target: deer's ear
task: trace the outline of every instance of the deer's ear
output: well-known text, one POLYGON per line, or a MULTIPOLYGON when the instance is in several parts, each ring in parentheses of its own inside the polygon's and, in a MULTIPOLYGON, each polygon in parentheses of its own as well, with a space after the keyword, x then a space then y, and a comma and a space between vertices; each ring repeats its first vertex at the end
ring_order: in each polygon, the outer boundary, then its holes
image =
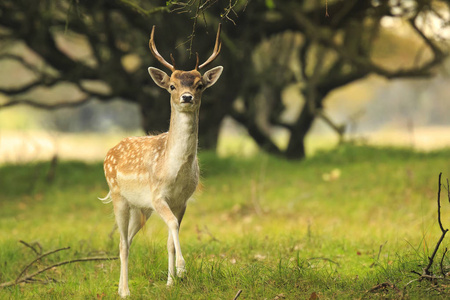
POLYGON ((203 75, 203 79, 205 83, 205 88, 207 88, 211 86, 216 83, 216 82, 219 78, 223 70, 223 68, 222 66, 218 66, 208 71, 203 75))
POLYGON ((149 67, 148 70, 149 73, 151 77, 156 84, 162 88, 167 90, 169 87, 170 77, 163 71, 159 69, 153 67, 149 67))

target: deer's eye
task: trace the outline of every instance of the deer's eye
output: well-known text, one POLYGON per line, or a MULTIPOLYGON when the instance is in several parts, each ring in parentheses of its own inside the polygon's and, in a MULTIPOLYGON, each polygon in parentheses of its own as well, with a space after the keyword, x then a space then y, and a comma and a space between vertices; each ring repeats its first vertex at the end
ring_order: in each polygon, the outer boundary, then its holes
POLYGON ((197 90, 199 90, 203 89, 203 85, 201 84, 200 83, 197 87, 197 90))
POLYGON ((171 91, 175 90, 175 86, 174 85, 170 85, 170 90, 173 90, 171 91))

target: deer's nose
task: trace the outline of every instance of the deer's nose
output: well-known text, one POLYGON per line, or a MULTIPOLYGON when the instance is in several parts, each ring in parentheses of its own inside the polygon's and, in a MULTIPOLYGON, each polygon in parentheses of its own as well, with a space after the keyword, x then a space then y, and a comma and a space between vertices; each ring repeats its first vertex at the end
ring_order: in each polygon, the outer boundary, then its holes
POLYGON ((183 96, 182 94, 181 101, 183 103, 191 103, 193 99, 193 96, 189 94, 184 94, 183 96))

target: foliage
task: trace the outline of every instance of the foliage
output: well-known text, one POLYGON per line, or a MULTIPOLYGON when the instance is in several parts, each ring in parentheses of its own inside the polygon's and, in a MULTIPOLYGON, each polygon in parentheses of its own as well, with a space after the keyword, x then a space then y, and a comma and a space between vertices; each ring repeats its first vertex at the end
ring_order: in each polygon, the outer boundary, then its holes
MULTIPOLYGON (((189 277, 168 289, 165 284, 167 274, 166 227, 158 217, 152 217, 134 242, 130 254, 130 287, 133 298, 184 299, 232 299, 241 288, 241 299, 306 299, 314 293, 323 298, 411 298, 448 297, 448 288, 425 282, 415 282, 402 288, 417 275, 410 272, 426 265, 440 231, 436 223, 436 177, 439 171, 450 175, 450 168, 447 162, 450 150, 420 153, 405 149, 366 147, 345 145, 335 150, 319 153, 301 162, 292 162, 262 154, 246 159, 234 157, 219 159, 212 153, 204 152, 200 157, 203 173, 202 187, 189 207, 181 228, 181 239, 189 277), (323 176, 339 169, 330 177, 323 176)), ((114 223, 111 206, 103 204, 95 198, 105 196, 107 189, 100 163, 62 162, 57 165, 54 181, 50 184, 46 178, 49 167, 46 162, 27 165, 8 165, 0 167, 0 265, 0 282, 9 281, 34 257, 34 253, 20 244, 19 240, 40 244, 46 250, 70 246, 75 258, 102 254, 116 256, 118 252, 118 234, 108 237, 114 223)), ((10 299, 37 298, 108 298, 116 296, 120 263, 113 261, 67 265, 53 269, 45 278, 56 280, 45 285, 28 284, 2 289, 0 298, 10 299)), ((53 263, 68 258, 61 254, 42 263, 53 263)), ((443 220, 449 217, 448 207, 443 206, 443 220)), ((448 270, 450 259, 444 259, 444 267, 448 270)))
POLYGON ((335 124, 323 109, 326 98, 332 91, 371 74, 377 74, 389 79, 405 77, 430 77, 446 57, 445 36, 439 33, 448 30, 448 1, 355 1, 276 1, 258 0, 214 1, 210 0, 176 1, 131 1, 127 0, 101 1, 27 1, 5 0, 0 3, 0 38, 10 44, 25 44, 26 51, 15 53, 13 48, 7 48, 0 55, 0 59, 14 61, 30 74, 13 86, 0 86, 0 91, 9 97, 0 107, 26 104, 49 109, 78 105, 94 99, 105 101, 117 98, 136 103, 141 107, 143 127, 147 132, 165 130, 170 111, 167 101, 159 101, 168 95, 149 83, 146 67, 156 64, 148 51, 147 42, 151 25, 156 24, 158 28, 156 39, 161 52, 166 56, 175 49, 176 61, 183 61, 179 68, 191 68, 193 64, 192 54, 197 51, 201 57, 208 57, 213 43, 210 32, 214 32, 220 22, 224 23, 223 34, 223 49, 218 61, 225 69, 219 84, 206 93, 202 108, 199 137, 202 148, 215 148, 220 125, 225 116, 229 115, 246 127, 250 135, 260 147, 268 152, 294 159, 304 158, 305 154, 304 140, 316 117, 324 119, 341 137, 345 132, 345 124, 335 124), (392 41, 382 34, 386 28, 382 26, 383 20, 401 24, 400 29, 408 28, 416 47, 411 47, 411 59, 400 65, 387 65, 380 61, 380 48, 392 41), (48 104, 33 98, 32 91, 38 87, 55 88, 63 83, 77 90, 78 98, 69 101, 58 99, 48 104), (282 91, 290 84, 298 84, 299 90, 305 100, 300 115, 288 122, 283 119, 283 113, 287 108, 281 96, 282 91), (280 126, 291 134, 286 148, 277 147, 272 130, 280 126), (271 47, 257 58, 256 49, 268 40, 271 47), (436 21, 440 28, 427 28, 429 19, 436 21), (84 47, 76 47, 69 39, 78 40, 84 47), (279 38, 292 30, 291 39, 279 38), (260 69, 261 61, 266 62, 266 68, 260 69))

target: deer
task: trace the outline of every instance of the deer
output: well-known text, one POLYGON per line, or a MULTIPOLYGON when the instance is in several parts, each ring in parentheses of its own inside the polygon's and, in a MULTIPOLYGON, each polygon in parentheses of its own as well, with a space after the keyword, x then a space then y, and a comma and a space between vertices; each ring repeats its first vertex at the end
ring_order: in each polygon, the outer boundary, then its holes
POLYGON ((130 247, 135 236, 154 211, 158 214, 168 227, 167 249, 168 253, 168 273, 167 286, 173 285, 175 276, 183 277, 186 271, 179 238, 179 229, 186 210, 187 203, 199 184, 198 142, 199 111, 203 91, 216 83, 224 69, 221 65, 206 71, 202 76, 199 70, 210 64, 219 55, 221 48, 220 33, 222 28, 219 23, 213 53, 205 62, 199 65, 199 56, 197 52, 195 69, 188 71, 177 70, 171 53, 172 64, 168 63, 158 52, 154 41, 155 25, 152 29, 149 44, 150 51, 160 63, 171 71, 170 76, 160 69, 149 67, 148 72, 156 85, 168 91, 170 95, 171 114, 168 132, 157 135, 125 138, 107 152, 103 165, 109 192, 105 198, 98 198, 106 203, 113 202, 115 219, 120 237, 119 245, 120 257, 120 275, 118 293, 123 299, 130 295, 128 284, 128 259, 130 247))

